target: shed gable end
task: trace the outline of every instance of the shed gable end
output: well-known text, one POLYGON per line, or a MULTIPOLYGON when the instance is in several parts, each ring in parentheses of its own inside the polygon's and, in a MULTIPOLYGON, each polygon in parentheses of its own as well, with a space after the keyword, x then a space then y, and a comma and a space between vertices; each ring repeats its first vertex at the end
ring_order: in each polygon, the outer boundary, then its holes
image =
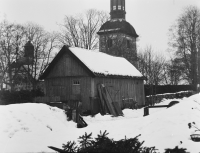
POLYGON ((72 57, 73 56, 68 53, 64 53, 62 57, 60 57, 59 61, 56 62, 47 76, 47 78, 61 77, 72 76, 89 76, 88 72, 86 70, 80 62, 76 59, 72 57))

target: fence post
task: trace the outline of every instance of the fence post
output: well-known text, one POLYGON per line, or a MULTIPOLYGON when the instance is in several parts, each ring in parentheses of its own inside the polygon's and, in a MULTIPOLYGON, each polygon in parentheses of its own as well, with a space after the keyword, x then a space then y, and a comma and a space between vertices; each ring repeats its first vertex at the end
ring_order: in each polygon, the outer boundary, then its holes
POLYGON ((149 109, 150 108, 146 107, 144 109, 144 116, 148 116, 149 114, 149 109))

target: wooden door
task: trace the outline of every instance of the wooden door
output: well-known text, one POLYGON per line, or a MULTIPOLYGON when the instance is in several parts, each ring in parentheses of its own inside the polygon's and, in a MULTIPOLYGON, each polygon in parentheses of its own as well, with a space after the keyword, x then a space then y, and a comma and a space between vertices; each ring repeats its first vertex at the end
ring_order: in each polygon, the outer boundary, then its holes
POLYGON ((80 79, 72 79, 72 92, 71 99, 74 100, 80 100, 81 94, 81 88, 80 79))

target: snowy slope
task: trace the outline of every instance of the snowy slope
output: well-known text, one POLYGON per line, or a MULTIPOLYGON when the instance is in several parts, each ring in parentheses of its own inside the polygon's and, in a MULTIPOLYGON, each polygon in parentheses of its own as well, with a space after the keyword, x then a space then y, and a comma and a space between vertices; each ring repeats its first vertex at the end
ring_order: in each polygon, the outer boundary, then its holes
MULTIPOLYGON (((92 132, 94 137, 101 131, 108 130, 110 138, 114 138, 114 140, 119 140, 127 136, 127 138, 135 137, 136 135, 141 134, 140 141, 145 140, 144 146, 155 146, 163 153, 165 148, 173 148, 178 145, 180 147, 187 148, 187 152, 196 153, 200 151, 200 142, 194 142, 190 140, 190 134, 194 133, 195 129, 193 128, 189 129, 187 124, 194 121, 199 128, 200 126, 200 94, 198 94, 187 98, 179 99, 180 103, 173 106, 173 107, 166 109, 164 108, 150 109, 150 115, 143 118, 143 109, 134 110, 126 109, 124 111, 124 117, 120 117, 114 118, 109 115, 102 116, 98 114, 94 117, 83 117, 88 124, 87 128, 77 129, 75 123, 66 121, 66 117, 63 110, 43 104, 35 104, 31 103, 23 104, 17 104, 4 106, 0 106, 0 152, 53 152, 46 146, 53 146, 61 148, 63 143, 73 140, 77 141, 78 137, 86 132, 88 133, 92 132)), ((159 104, 162 105, 167 104, 172 100, 166 100, 159 104)))

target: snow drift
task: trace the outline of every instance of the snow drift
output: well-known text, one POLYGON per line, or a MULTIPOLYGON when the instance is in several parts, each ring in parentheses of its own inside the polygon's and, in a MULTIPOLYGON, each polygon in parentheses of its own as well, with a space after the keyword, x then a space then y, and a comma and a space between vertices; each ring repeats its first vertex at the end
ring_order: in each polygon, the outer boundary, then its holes
MULTIPOLYGON (((55 107, 51 107, 45 104, 38 104, 30 103, 22 104, 4 105, 0 106, 0 147, 0 152, 54 152, 47 147, 50 146, 54 146, 62 149, 62 144, 68 141, 77 141, 77 138, 85 133, 85 132, 90 133, 92 132, 94 137, 101 131, 107 130, 109 133, 109 137, 118 140, 122 139, 126 136, 128 138, 134 137, 141 133, 140 141, 145 141, 144 145, 149 147, 154 146, 162 152, 167 148, 174 148, 175 146, 179 146, 179 148, 187 148, 187 152, 195 153, 200 151, 200 142, 193 142, 190 137, 191 134, 200 132, 200 131, 195 132, 195 128, 189 128, 187 123, 195 122, 196 126, 200 127, 200 94, 196 94, 188 98, 178 99, 179 103, 169 108, 151 108, 149 112, 151 115, 143 117, 143 109, 134 110, 128 109, 123 110, 124 117, 112 117, 109 115, 102 116, 98 114, 94 117, 84 117, 84 119, 88 124, 87 128, 77 129, 76 127, 76 123, 67 120, 64 111, 55 107)), ((164 100, 160 105, 169 104, 170 100, 164 100)))

